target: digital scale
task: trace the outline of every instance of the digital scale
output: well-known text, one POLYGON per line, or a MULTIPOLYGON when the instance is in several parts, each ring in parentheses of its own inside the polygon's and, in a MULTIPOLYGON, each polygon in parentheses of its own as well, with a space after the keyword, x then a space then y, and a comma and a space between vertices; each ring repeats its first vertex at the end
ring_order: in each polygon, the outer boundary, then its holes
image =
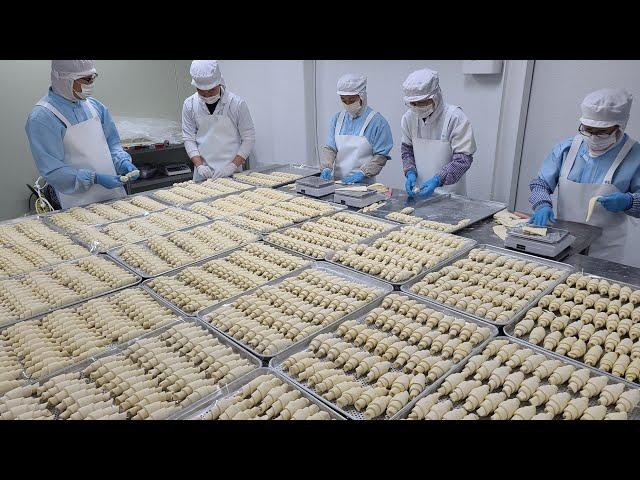
POLYGON ((161 168, 162 173, 168 176, 172 176, 191 173, 191 169, 189 167, 186 163, 180 163, 176 164, 163 165, 161 168))
POLYGON ((322 197, 331 194, 335 192, 335 184, 333 180, 327 180, 317 176, 313 176, 300 179, 295 182, 295 189, 296 193, 299 193, 314 197, 322 197))
POLYGON ((508 229, 504 244, 505 248, 509 248, 515 250, 536 255, 552 258, 556 257, 571 245, 577 239, 566 230, 547 227, 547 235, 543 236, 522 232, 522 228, 528 225, 519 225, 508 229))
POLYGON ((345 191, 336 190, 334 194, 334 203, 356 208, 363 208, 377 202, 388 199, 386 197, 372 190, 362 191, 353 191, 343 190, 345 191))

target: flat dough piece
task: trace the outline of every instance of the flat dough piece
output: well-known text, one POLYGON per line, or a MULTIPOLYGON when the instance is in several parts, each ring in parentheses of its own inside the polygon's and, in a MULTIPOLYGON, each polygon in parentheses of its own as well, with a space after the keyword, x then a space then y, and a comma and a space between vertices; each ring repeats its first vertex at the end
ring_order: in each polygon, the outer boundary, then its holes
POLYGON ((348 186, 350 187, 346 187, 336 188, 336 191, 346 191, 363 192, 367 191, 367 186, 348 186))
POLYGON ((507 233, 507 227, 502 225, 497 225, 493 227, 493 229, 494 233, 500 238, 504 241, 506 239, 507 233))
POLYGON ((593 210, 597 201, 597 200, 601 197, 597 196, 596 197, 592 197, 589 201, 588 207, 588 211, 587 216, 585 222, 589 222, 593 212, 593 210))
POLYGON ((534 227, 526 226, 522 229, 523 233, 533 234, 532 235, 546 236, 547 234, 547 228, 545 227, 534 227))

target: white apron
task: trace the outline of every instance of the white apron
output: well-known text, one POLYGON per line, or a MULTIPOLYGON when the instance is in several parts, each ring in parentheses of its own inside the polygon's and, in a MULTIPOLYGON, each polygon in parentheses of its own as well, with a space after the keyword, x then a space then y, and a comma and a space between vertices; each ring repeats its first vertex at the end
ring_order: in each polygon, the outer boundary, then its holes
MULTIPOLYGON (((376 111, 371 111, 366 118, 362 127, 358 135, 340 135, 346 113, 344 111, 339 114, 334 132, 337 149, 337 155, 334 164, 333 174, 335 179, 342 179, 356 170, 360 170, 362 166, 371 160, 373 156, 373 150, 372 146, 364 135, 365 130, 375 115, 376 111)), ((375 177, 371 177, 363 179, 362 183, 370 184, 375 182, 375 177)))
MULTIPOLYGON (((230 95, 223 95, 213 114, 208 114, 201 117, 196 138, 196 143, 200 153, 208 166, 214 170, 218 170, 224 167, 233 161, 241 144, 239 133, 237 128, 228 115, 230 100, 230 95)), ((193 180, 197 182, 206 180, 194 168, 193 180)), ((192 99, 194 112, 199 112, 195 96, 192 99)), ((236 171, 241 170, 236 167, 236 171)))
MULTIPOLYGON (((82 168, 93 170, 97 173, 116 175, 115 169, 111 155, 98 114, 89 101, 86 102, 91 116, 88 120, 72 125, 61 112, 48 102, 41 100, 36 104, 49 110, 66 125, 66 132, 63 139, 64 155, 64 162, 70 166, 78 169, 82 168)), ((56 190, 62 209, 108 200, 126 197, 126 190, 122 187, 108 189, 95 183, 87 191, 70 194, 65 194, 56 190)))
POLYGON ((623 212, 614 213, 606 210, 602 205, 596 202, 590 222, 585 222, 590 198, 620 192, 612 183, 612 178, 617 169, 635 143, 634 139, 628 138, 606 174, 602 184, 580 183, 569 180, 568 176, 575 161, 578 151, 583 139, 581 135, 576 135, 561 168, 558 185, 558 199, 557 204, 558 218, 562 220, 585 223, 603 228, 602 236, 593 243, 589 250, 589 255, 598 258, 620 263, 624 263, 624 246, 629 225, 628 216, 623 212))
MULTIPOLYGON (((413 149, 417 172, 417 177, 416 186, 421 187, 423 183, 441 171, 442 167, 451 162, 453 153, 451 148, 451 144, 447 134, 448 126, 455 106, 447 105, 444 115, 445 115, 442 131, 439 139, 428 139, 419 137, 421 118, 416 124, 416 129, 413 133, 412 137, 413 149)), ((466 195, 466 173, 456 184, 439 187, 439 189, 448 192, 462 195, 466 195)))

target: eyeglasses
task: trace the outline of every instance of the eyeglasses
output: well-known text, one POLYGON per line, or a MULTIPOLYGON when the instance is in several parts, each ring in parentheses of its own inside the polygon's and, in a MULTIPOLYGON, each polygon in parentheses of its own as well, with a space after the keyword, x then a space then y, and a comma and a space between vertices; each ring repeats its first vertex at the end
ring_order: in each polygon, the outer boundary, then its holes
POLYGON ((98 76, 98 73, 94 73, 94 74, 84 77, 82 77, 78 79, 77 80, 83 83, 88 84, 93 83, 98 76))
POLYGON ((617 126, 612 127, 605 129, 599 129, 595 132, 587 130, 588 127, 582 124, 578 128, 579 133, 587 136, 604 137, 608 136, 616 130, 617 126))

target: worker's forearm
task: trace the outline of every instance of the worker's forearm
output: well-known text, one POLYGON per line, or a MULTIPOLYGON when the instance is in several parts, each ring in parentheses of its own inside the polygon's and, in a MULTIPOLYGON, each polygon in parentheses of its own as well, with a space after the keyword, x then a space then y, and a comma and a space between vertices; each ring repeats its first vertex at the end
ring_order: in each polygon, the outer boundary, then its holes
POLYGON ((203 157, 199 155, 196 155, 190 158, 195 167, 197 167, 204 164, 205 162, 203 157))
POLYGON ((626 214, 637 218, 640 218, 640 193, 632 193, 632 195, 633 199, 631 208, 625 211, 626 214))
POLYGON ((531 204, 534 211, 540 207, 546 204, 552 207, 552 202, 550 196, 553 192, 547 183, 541 177, 537 177, 531 181, 529 185, 531 193, 529 199, 530 204, 531 204))
POLYGON ((233 163, 238 167, 243 165, 246 159, 246 158, 238 154, 234 159, 232 162, 233 163))
POLYGON ((366 177, 373 177, 379 174, 382 169, 385 165, 387 161, 387 157, 383 155, 375 155, 367 162, 363 165, 361 169, 366 177))
POLYGON ((457 183, 468 170, 473 162, 473 157, 474 156, 462 153, 454 153, 450 162, 443 166, 439 173, 437 175, 440 177, 442 185, 451 185, 457 183))
POLYGON ((414 155, 413 146, 405 143, 401 143, 401 155, 403 167, 403 172, 406 177, 407 172, 412 170, 417 173, 415 159, 414 155))
POLYGON ((325 145, 320 152, 320 165, 321 169, 328 168, 332 169, 336 158, 337 152, 325 145))

